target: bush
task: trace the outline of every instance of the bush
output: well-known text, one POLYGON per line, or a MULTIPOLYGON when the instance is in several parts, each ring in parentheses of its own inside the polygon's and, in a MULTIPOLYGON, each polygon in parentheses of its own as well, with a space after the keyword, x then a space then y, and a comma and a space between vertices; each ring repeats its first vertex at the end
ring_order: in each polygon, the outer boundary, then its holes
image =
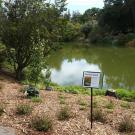
POLYGON ((71 116, 71 113, 68 107, 63 107, 65 108, 62 108, 59 112, 57 116, 58 118, 58 120, 69 120, 71 116))
POLYGON ((2 104, 0 104, 0 117, 4 112, 4 105, 2 104))
POLYGON ((126 101, 131 102, 133 101, 134 103, 135 99, 135 91, 131 91, 122 89, 119 89, 115 92, 117 92, 118 98, 126 101))
MULTIPOLYGON (((102 110, 96 109, 93 111, 93 120, 96 121, 104 123, 106 121, 106 117, 104 113, 103 114, 102 110)), ((91 114, 89 114, 88 118, 90 121, 91 118, 91 114)))
POLYGON ((87 104, 84 100, 83 102, 83 99, 79 99, 78 102, 79 105, 83 106, 87 106, 87 104))
POLYGON ((0 93, 2 90, 3 86, 0 82, 0 93))
POLYGON ((33 97, 31 98, 32 102, 34 102, 41 103, 42 101, 43 100, 39 97, 33 97))
POLYGON ((32 112, 32 107, 30 105, 26 104, 19 104, 21 105, 17 105, 17 108, 16 113, 20 115, 24 115, 29 114, 32 112))
POLYGON ((135 130, 134 126, 135 127, 134 123, 133 122, 129 116, 125 116, 121 121, 119 124, 119 130, 120 132, 124 132, 128 133, 129 132, 133 132, 135 130))
POLYGON ((31 127, 36 129, 38 131, 45 131, 46 132, 52 129, 52 122, 48 116, 34 116, 34 117, 31 121, 31 127))
POLYGON ((114 104, 113 101, 109 101, 109 102, 106 106, 107 109, 113 109, 114 108, 114 104))
POLYGON ((123 103, 122 102, 121 107, 128 109, 132 108, 131 107, 129 103, 123 103))

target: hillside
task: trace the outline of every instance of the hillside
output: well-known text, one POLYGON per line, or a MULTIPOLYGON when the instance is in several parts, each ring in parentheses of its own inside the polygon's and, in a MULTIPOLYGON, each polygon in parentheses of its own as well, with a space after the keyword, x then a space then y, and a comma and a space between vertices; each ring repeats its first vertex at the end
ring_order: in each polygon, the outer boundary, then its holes
POLYGON ((100 110, 104 116, 100 117, 105 117, 105 121, 100 122, 101 118, 94 120, 94 125, 92 133, 90 127, 90 122, 88 118, 90 110, 90 97, 85 95, 61 93, 56 91, 50 91, 52 92, 41 90, 40 93, 40 100, 29 99, 25 96, 21 90, 24 86, 18 83, 12 78, 11 78, 2 74, 0 76, 0 107, 4 104, 4 113, 0 117, 0 126, 12 127, 16 130, 16 135, 68 135, 91 135, 89 134, 96 135, 135 135, 135 132, 127 133, 120 133, 118 129, 119 129, 119 124, 123 117, 128 116, 135 124, 135 103, 131 102, 130 103, 103 96, 98 96, 94 97, 94 110, 100 110), (34 116, 41 116, 43 115, 48 116, 52 121, 52 129, 46 133, 37 131, 30 126, 31 120, 34 116), (26 103, 32 106, 32 113, 28 115, 19 115, 16 113, 17 105, 26 104, 26 103), (62 121, 58 120, 57 115, 60 109, 65 106, 69 108, 71 117, 67 120, 62 121))

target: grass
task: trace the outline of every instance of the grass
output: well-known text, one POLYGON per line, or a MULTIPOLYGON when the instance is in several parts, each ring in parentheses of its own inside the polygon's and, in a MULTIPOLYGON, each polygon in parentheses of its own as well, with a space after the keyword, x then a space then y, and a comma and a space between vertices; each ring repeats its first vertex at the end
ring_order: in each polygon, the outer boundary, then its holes
POLYGON ((130 116, 125 116, 121 121, 119 124, 119 132, 124 132, 129 133, 135 131, 135 126, 133 122, 133 120, 131 120, 130 116))
POLYGON ((31 100, 32 102, 37 103, 41 103, 42 101, 43 100, 39 97, 32 97, 31 100))
MULTIPOLYGON (((93 114, 93 120, 96 121, 100 122, 105 123, 106 119, 106 115, 101 111, 103 110, 98 109, 94 109, 93 114)), ((91 114, 88 114, 88 118, 90 121, 91 117, 91 114)))
POLYGON ((84 100, 80 98, 78 101, 78 104, 81 106, 87 106, 87 104, 84 100))
POLYGON ((106 106, 107 109, 114 109, 114 105, 113 101, 109 101, 109 102, 106 106))
POLYGON ((122 104, 121 102, 121 107, 122 107, 126 109, 130 109, 131 107, 129 103, 125 102, 123 102, 122 104))
POLYGON ((79 110, 83 110, 81 111, 88 109, 84 106, 80 106, 79 109, 79 110))
POLYGON ((5 108, 3 104, 1 102, 0 105, 0 117, 4 112, 4 108, 5 108))
POLYGON ((48 116, 42 115, 40 116, 34 116, 32 120, 31 121, 31 127, 37 130, 38 131, 42 131, 46 132, 52 129, 52 121, 48 116))
POLYGON ((65 96, 61 94, 59 94, 58 97, 60 101, 60 104, 65 104, 66 103, 65 100, 65 96))
POLYGON ((3 85, 0 83, 0 92, 2 92, 3 85))
POLYGON ((66 107, 61 108, 61 110, 59 111, 57 115, 59 121, 60 119, 60 121, 69 120, 71 117, 71 113, 70 109, 66 106, 66 107))
POLYGON ((19 104, 18 106, 17 104, 16 113, 19 115, 27 115, 31 113, 32 111, 32 107, 28 104, 19 104))

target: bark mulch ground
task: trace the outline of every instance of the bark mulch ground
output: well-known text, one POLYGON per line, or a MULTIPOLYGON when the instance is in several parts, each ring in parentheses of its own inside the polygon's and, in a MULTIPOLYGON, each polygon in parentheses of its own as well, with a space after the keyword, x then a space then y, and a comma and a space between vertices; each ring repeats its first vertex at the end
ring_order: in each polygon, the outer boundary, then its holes
POLYGON ((135 121, 135 103, 127 103, 131 106, 128 108, 122 107, 122 104, 125 104, 126 102, 102 96, 98 96, 94 97, 94 109, 99 108, 97 109, 101 109, 104 113, 106 115, 107 119, 105 123, 98 122, 94 122, 93 128, 92 132, 90 126, 90 122, 88 118, 88 115, 90 111, 90 97, 86 95, 76 95, 64 93, 53 91, 50 92, 42 90, 40 92, 40 97, 42 98, 42 102, 38 103, 34 103, 31 99, 26 98, 25 96, 20 90, 23 86, 11 78, 3 75, 1 75, 0 78, 0 102, 5 104, 5 108, 4 113, 0 118, 0 126, 11 127, 16 130, 16 135, 129 135, 135 135, 135 132, 131 133, 122 133, 118 132, 118 127, 119 123, 124 116, 126 115, 130 115, 133 121, 135 121), (36 115, 42 115, 44 114, 49 115, 53 122, 53 127, 52 131, 46 133, 44 132, 39 132, 31 128, 30 125, 31 118, 36 115), (33 108, 32 114, 24 116, 20 116, 16 114, 16 106, 22 103, 26 103, 30 104, 33 108), (71 118, 67 121, 59 121, 57 118, 57 114, 60 109, 65 106, 68 106, 70 109, 72 113, 72 118, 71 118), (111 102, 115 105, 112 109, 107 109, 110 108, 106 106, 111 102), (64 98, 64 103, 60 103, 60 97, 64 98))

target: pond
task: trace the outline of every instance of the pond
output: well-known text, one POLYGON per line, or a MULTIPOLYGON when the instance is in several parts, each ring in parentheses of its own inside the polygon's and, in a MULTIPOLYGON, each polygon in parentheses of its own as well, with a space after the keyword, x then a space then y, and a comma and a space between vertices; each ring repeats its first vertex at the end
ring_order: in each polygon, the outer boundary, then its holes
POLYGON ((48 60, 48 63, 51 68, 51 78, 52 82, 54 82, 60 85, 82 85, 82 81, 83 71, 100 71, 105 74, 104 75, 103 87, 106 88, 119 88, 130 89, 135 89, 135 49, 133 48, 127 48, 107 47, 98 47, 100 46, 92 47, 86 47, 80 46, 75 43, 70 43, 68 44, 64 44, 62 48, 52 53, 48 60))

